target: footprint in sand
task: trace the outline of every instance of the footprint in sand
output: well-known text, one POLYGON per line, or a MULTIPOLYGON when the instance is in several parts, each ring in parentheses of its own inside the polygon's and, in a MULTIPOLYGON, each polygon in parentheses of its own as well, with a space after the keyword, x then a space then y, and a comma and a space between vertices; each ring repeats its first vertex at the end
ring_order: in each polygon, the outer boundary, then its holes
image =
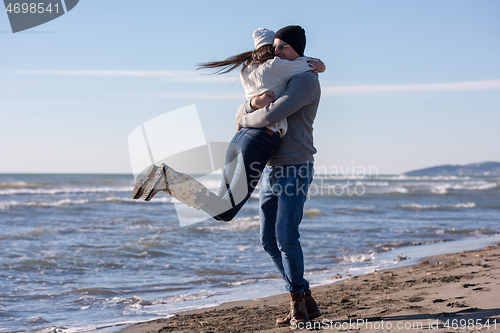
POLYGON ((449 307, 455 308, 460 307, 468 307, 468 305, 462 302, 463 303, 455 302, 451 302, 446 305, 449 307))
POLYGON ((444 302, 447 300, 443 299, 435 299, 431 302, 435 303, 439 303, 444 302))

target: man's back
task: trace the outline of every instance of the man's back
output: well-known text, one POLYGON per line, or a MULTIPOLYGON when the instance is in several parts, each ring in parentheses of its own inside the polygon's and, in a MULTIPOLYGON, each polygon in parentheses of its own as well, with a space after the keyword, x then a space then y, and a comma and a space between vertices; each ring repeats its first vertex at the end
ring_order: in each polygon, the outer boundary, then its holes
MULTIPOLYGON (((321 94, 320 86, 317 74, 310 71, 295 76, 289 81, 287 89, 284 94, 289 96, 300 97, 296 102, 303 106, 298 110, 286 118, 288 122, 288 129, 287 133, 281 140, 278 150, 267 164, 272 166, 281 165, 291 165, 309 163, 314 161, 313 155, 317 152, 313 144, 313 123, 316 116, 321 94)), ((278 99, 275 104, 285 102, 278 99)))
POLYGON ((242 105, 238 111, 238 117, 240 117, 240 124, 244 127, 249 127, 258 128, 270 126, 286 118, 288 122, 288 129, 287 133, 281 140, 278 150, 268 163, 269 166, 286 165, 291 165, 309 163, 314 161, 313 154, 317 153, 313 145, 313 124, 319 103, 321 92, 318 75, 311 71, 310 71, 293 76, 289 81, 286 90, 283 95, 270 105, 258 110, 253 110, 248 101, 242 105))

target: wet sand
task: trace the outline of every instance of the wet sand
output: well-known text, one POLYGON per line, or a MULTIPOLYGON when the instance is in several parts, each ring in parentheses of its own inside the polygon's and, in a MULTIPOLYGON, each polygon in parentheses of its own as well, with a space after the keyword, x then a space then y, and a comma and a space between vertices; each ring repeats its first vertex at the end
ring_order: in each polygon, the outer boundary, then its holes
MULTIPOLYGON (((500 247, 496 245, 480 250, 438 256, 427 258, 417 265, 397 268, 349 278, 338 282, 313 288, 313 296, 317 301, 323 315, 312 321, 307 328, 315 328, 314 332, 345 332, 349 331, 364 332, 500 332, 500 247)), ((225 303, 216 307, 180 313, 168 319, 160 319, 130 326, 119 333, 174 332, 292 332, 290 327, 276 327, 274 323, 277 317, 285 316, 289 310, 288 295, 283 294, 259 299, 225 303)), ((337 280, 332 276, 332 282, 337 280)))

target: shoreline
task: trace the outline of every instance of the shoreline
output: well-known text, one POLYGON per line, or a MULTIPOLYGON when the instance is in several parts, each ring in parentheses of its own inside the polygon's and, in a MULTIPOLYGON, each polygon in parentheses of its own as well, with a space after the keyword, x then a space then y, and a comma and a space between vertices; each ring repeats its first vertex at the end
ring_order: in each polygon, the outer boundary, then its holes
MULTIPOLYGON (((402 327, 399 331, 414 331, 430 329, 434 332, 447 332, 454 331, 453 325, 463 332, 474 331, 486 332, 500 330, 500 297, 495 296, 500 293, 500 244, 478 250, 433 256, 424 259, 417 265, 390 268, 311 288, 323 315, 311 322, 310 328, 316 327, 316 331, 354 330, 365 332, 398 331, 398 325, 402 327), (484 327, 488 320, 490 328, 484 327), (447 320, 450 327, 445 327, 447 320)), ((169 317, 131 325, 118 332, 122 333, 178 332, 290 332, 290 327, 275 327, 274 322, 277 317, 286 315, 288 311, 288 295, 284 294, 249 300, 227 302, 217 306, 181 312, 169 317)))

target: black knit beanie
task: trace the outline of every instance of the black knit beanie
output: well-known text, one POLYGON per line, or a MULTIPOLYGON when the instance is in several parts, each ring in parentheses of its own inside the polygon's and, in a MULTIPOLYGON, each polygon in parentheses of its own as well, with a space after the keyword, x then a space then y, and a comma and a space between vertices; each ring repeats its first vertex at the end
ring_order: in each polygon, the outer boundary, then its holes
POLYGON ((303 56, 305 48, 306 42, 305 30, 300 26, 296 25, 294 26, 287 26, 279 30, 275 33, 274 38, 280 39, 288 44, 301 56, 303 56))

